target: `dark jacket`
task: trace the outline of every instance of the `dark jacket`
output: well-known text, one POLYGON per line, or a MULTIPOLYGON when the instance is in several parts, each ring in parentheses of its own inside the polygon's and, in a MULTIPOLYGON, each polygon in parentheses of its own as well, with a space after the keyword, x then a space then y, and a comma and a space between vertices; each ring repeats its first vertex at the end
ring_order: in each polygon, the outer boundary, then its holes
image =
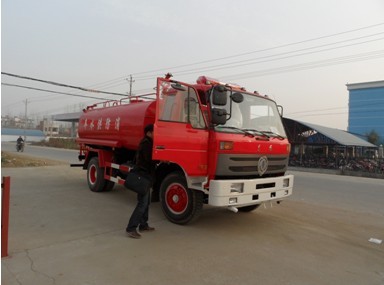
POLYGON ((152 160, 153 141, 150 137, 146 136, 140 141, 139 146, 136 155, 136 164, 139 168, 139 169, 148 173, 153 173, 154 168, 155 164, 152 160))

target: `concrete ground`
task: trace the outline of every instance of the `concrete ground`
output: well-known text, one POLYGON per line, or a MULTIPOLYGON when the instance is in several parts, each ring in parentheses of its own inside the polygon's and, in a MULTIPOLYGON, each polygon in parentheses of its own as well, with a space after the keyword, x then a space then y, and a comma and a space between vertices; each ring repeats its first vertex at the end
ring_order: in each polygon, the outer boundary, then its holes
POLYGON ((223 209, 205 207, 200 219, 195 223, 185 226, 174 225, 164 218, 159 203, 151 204, 150 223, 157 230, 153 232, 143 233, 143 238, 139 240, 128 238, 125 233, 125 227, 135 204, 135 195, 119 186, 109 193, 93 193, 89 191, 83 170, 63 165, 47 167, 14 169, 2 169, 2 176, 11 176, 11 200, 9 246, 9 257, 2 259, 2 284, 13 285, 37 285, 54 284, 58 285, 123 284, 291 284, 299 285, 318 284, 355 284, 384 285, 384 246, 368 242, 369 237, 383 237, 384 227, 382 217, 367 213, 363 215, 350 211, 311 205, 298 201, 286 201, 282 205, 271 208, 261 208, 254 212, 235 214, 223 209))

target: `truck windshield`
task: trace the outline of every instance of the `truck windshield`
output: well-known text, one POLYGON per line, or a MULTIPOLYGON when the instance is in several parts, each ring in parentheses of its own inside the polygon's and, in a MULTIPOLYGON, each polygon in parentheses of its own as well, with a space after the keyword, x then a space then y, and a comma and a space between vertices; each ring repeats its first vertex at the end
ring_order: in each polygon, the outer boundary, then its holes
POLYGON ((214 106, 212 107, 225 108, 229 118, 224 125, 216 125, 215 129, 220 132, 241 133, 266 136, 271 137, 285 138, 286 136, 279 113, 276 106, 275 102, 258 96, 245 93, 242 93, 245 99, 240 103, 235 103, 229 99, 230 91, 227 92, 228 100, 226 106, 214 106))

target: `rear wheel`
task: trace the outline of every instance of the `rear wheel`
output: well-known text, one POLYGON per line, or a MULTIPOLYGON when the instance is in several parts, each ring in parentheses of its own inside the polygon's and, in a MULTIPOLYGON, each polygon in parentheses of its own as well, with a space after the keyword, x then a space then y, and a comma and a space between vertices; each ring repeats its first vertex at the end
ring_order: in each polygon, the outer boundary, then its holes
POLYGON ((87 179, 88 185, 91 191, 96 192, 102 192, 109 191, 113 188, 114 184, 114 182, 104 179, 104 168, 100 167, 99 168, 98 157, 93 157, 90 161, 88 165, 87 174, 87 179))
POLYGON ((175 172, 168 175, 164 180, 161 185, 160 190, 160 200, 163 212, 167 219, 174 223, 179 224, 186 224, 196 219, 203 206, 203 193, 199 191, 193 190, 188 188, 185 178, 182 172, 175 172))

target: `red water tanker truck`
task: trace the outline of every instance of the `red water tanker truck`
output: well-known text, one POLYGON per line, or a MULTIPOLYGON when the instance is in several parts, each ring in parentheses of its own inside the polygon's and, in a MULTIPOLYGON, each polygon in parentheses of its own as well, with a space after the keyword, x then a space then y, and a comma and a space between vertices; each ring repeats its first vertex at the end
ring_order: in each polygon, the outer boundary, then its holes
POLYGON ((173 80, 168 75, 163 78, 157 78, 157 92, 93 105, 84 109, 79 121, 78 140, 80 147, 79 159, 84 162, 80 165, 87 170, 87 179, 90 190, 95 192, 110 191, 116 183, 123 186, 125 175, 130 169, 126 162, 132 161, 143 134, 144 125, 154 123, 153 159, 159 162, 156 168, 152 199, 160 201, 163 213, 172 223, 185 224, 195 219, 201 211, 204 204, 227 208, 235 212, 239 211, 250 212, 266 202, 279 202, 292 194, 293 176, 284 174, 287 169, 290 147, 284 129, 278 107, 274 101, 255 92, 248 92, 240 86, 225 83, 203 76, 199 77, 194 85, 173 80))

